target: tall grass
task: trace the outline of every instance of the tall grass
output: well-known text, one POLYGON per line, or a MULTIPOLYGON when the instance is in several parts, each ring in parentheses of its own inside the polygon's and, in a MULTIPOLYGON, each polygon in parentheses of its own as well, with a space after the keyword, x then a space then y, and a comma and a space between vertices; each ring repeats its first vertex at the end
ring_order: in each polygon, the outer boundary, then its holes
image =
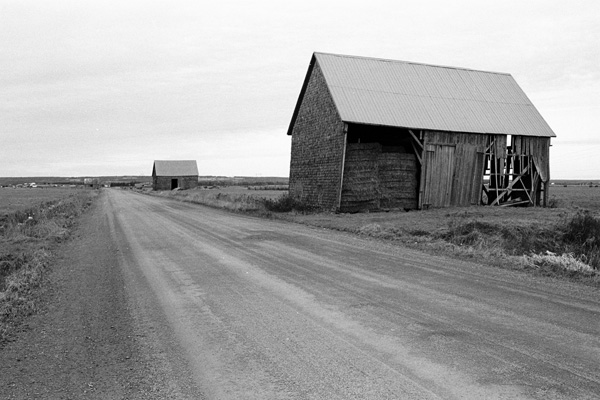
POLYGON ((264 199, 246 194, 238 193, 224 193, 216 191, 206 190, 187 190, 185 191, 171 191, 149 192, 148 193, 156 196, 172 198, 181 201, 210 206, 212 207, 225 209, 238 212, 250 212, 265 211, 264 199))
POLYGON ((317 211, 314 207, 305 204, 292 198, 286 193, 274 198, 262 197, 255 194, 233 193, 226 193, 208 190, 189 190, 187 191, 172 191, 150 192, 149 193, 157 196, 173 198, 181 201, 205 205, 237 212, 246 212, 262 214, 268 214, 271 212, 286 212, 295 211, 303 213, 317 211))
POLYGON ((578 210, 575 215, 570 218, 563 221, 562 227, 563 233, 562 238, 565 245, 566 251, 573 253, 595 269, 600 271, 600 219, 596 218, 588 210, 578 210))
POLYGON ((42 283, 56 244, 68 238, 70 231, 78 216, 90 205, 95 192, 89 191, 79 191, 63 199, 44 203, 21 212, 17 212, 4 216, 0 221, 0 345, 9 338, 13 329, 22 318, 33 313, 37 310, 36 292, 42 283))
POLYGON ((387 223, 384 217, 377 222, 371 222, 350 230, 362 235, 397 241, 436 252, 477 259, 495 265, 515 269, 536 270, 545 275, 564 276, 583 280, 593 285, 600 285, 600 219, 591 212, 581 210, 576 212, 567 213, 553 222, 514 218, 498 219, 488 218, 482 213, 474 217, 472 213, 449 214, 446 226, 427 231, 420 229, 413 229, 416 223, 409 220, 395 224, 387 223))
POLYGON ((511 255, 521 255, 527 253, 538 253, 556 249, 558 240, 553 229, 532 224, 531 225, 503 224, 494 223, 478 220, 472 220, 462 221, 459 219, 450 219, 447 231, 438 235, 443 239, 450 243, 461 246, 469 246, 481 249, 497 248, 506 254, 511 255))
POLYGON ((263 199, 264 205, 267 210, 275 212, 286 212, 295 211, 303 213, 307 213, 314 212, 318 210, 318 208, 293 198, 293 197, 288 194, 285 194, 275 199, 263 199))
POLYGON ((489 223, 481 220, 471 220, 463 221, 459 219, 451 220, 447 231, 439 236, 443 239, 452 244, 478 250, 482 256, 486 253, 503 254, 507 256, 521 256, 526 266, 551 270, 555 272, 559 270, 589 273, 595 271, 600 271, 600 219, 596 218, 588 211, 579 210, 573 215, 566 216, 554 226, 548 227, 542 227, 535 224, 526 225, 489 223))

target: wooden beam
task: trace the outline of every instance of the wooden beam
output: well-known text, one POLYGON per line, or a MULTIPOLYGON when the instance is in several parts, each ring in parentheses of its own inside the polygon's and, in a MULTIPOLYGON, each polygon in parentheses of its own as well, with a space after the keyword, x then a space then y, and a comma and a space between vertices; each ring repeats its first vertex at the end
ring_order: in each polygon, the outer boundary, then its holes
POLYGON ((527 187, 526 189, 524 184, 525 192, 526 194, 529 199, 530 203, 535 206, 535 202, 531 195, 530 194, 529 190, 527 190, 527 187))
MULTIPOLYGON (((493 205, 498 204, 501 199, 505 194, 510 193, 510 192, 512 188, 516 183, 520 181, 523 175, 521 175, 514 180, 509 184, 507 188, 501 190, 494 201, 489 205, 493 205)), ((525 173, 529 168, 529 164, 522 172, 525 173)), ((531 202, 531 198, 528 193, 528 196, 530 199, 531 202)), ((527 189, 526 192, 527 194, 527 189)))
POLYGON ((529 203, 528 199, 523 201, 519 201, 510 203, 505 203, 498 206, 500 207, 509 207, 524 204, 529 203))
MULTIPOLYGON (((408 130, 413 140, 411 140, 411 144, 421 167, 420 169, 419 186, 417 209, 423 209, 423 194, 425 179, 424 175, 426 166, 424 165, 425 153, 424 146, 414 133, 409 128, 408 130), (415 144, 416 143, 420 148, 420 152, 415 144)), ((423 130, 420 131, 420 136, 423 136, 423 130)))
POLYGON ((408 131, 411 135, 414 140, 419 146, 421 148, 421 152, 423 149, 423 145, 419 140, 415 134, 409 129, 408 131))
POLYGON ((340 183, 338 195, 338 203, 337 210, 339 211, 341 207, 342 194, 343 188, 345 161, 345 159, 347 146, 348 126, 348 124, 344 122, 344 126, 343 130, 344 134, 343 150, 341 164, 340 179, 340 183))
MULTIPOLYGON (((494 187, 497 199, 499 196, 499 189, 498 172, 499 164, 495 155, 495 153, 491 153, 495 156, 493 156, 494 174, 494 183, 495 181, 494 187)), ((494 203, 490 204, 493 205, 493 204, 494 203)))
POLYGON ((418 160, 420 165, 422 165, 422 159, 420 155, 419 156, 419 152, 414 143, 414 141, 411 141, 411 146, 412 144, 413 149, 418 160))
MULTIPOLYGON (((485 192, 486 198, 489 198, 489 192, 487 187, 482 182, 482 190, 484 194, 485 192)), ((480 205, 484 206, 487 205, 487 204, 483 202, 483 196, 480 196, 480 205)))
POLYGON ((540 177, 536 169, 533 170, 531 193, 531 197, 533 201, 533 206, 538 206, 538 190, 537 190, 540 177))
POLYGON ((420 210, 424 209, 423 208, 424 187, 426 183, 425 178, 426 170, 427 166, 425 162, 427 159, 426 160, 427 153, 423 147, 422 157, 421 164, 419 180, 419 184, 418 201, 417 208, 420 210))

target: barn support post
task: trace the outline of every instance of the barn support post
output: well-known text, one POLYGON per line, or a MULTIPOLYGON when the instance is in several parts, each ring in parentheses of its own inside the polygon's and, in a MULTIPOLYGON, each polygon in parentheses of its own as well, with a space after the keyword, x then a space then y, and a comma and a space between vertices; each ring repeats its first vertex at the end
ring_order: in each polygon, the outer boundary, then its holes
MULTIPOLYGON (((421 210, 423 209, 424 193, 424 186, 426 181, 425 177, 426 173, 426 155, 425 147, 426 141, 424 136, 423 131, 420 131, 422 154, 419 181, 419 187, 417 208, 421 210)), ((414 135, 409 129, 410 133, 414 135)))
POLYGON ((415 154, 420 167, 420 175, 418 196, 417 203, 417 209, 422 209, 423 194, 424 174, 424 167, 425 169, 424 160, 425 154, 423 141, 423 133, 421 130, 420 133, 421 141, 410 128, 408 131, 412 138, 411 145, 415 154))
POLYGON ((472 189, 471 205, 482 206, 482 191, 485 192, 486 188, 484 184, 484 179, 486 164, 485 152, 483 149, 476 152, 477 156, 478 163, 476 163, 475 168, 473 184, 472 189))
POLYGON ((341 208, 342 194, 344 177, 345 161, 347 144, 348 128, 348 124, 344 122, 344 126, 343 130, 344 134, 343 143, 343 147, 341 164, 340 175, 340 182, 338 190, 338 199, 337 210, 338 212, 341 208))

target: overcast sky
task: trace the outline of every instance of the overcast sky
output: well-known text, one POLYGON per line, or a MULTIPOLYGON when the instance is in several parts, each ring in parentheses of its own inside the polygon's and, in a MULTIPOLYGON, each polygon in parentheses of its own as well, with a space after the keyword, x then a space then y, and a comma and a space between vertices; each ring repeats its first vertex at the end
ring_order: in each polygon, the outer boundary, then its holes
POLYGON ((200 175, 288 176, 291 144, 286 132, 313 51, 393 59, 511 73, 557 135, 551 147, 551 178, 600 179, 600 1, 586 1, 404 1, 400 0, 340 1, 317 0, 241 1, 169 1, 0 0, 0 176, 51 176, 150 175, 154 159, 197 159, 200 175))

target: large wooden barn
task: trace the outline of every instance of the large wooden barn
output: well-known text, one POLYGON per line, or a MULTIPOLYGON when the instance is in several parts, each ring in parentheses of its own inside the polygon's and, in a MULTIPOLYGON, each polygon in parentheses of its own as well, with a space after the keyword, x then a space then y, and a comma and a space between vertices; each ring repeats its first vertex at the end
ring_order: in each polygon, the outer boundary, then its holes
POLYGON ((290 194, 293 198, 324 209, 338 210, 343 212, 389 208, 419 209, 433 207, 480 205, 544 205, 548 196, 550 139, 554 133, 510 74, 489 72, 388 60, 320 53, 314 52, 287 132, 292 136, 290 174, 290 194))
POLYGON ((152 175, 153 179, 153 190, 172 190, 177 188, 184 189, 194 188, 198 186, 198 170, 196 160, 154 160, 152 175))

